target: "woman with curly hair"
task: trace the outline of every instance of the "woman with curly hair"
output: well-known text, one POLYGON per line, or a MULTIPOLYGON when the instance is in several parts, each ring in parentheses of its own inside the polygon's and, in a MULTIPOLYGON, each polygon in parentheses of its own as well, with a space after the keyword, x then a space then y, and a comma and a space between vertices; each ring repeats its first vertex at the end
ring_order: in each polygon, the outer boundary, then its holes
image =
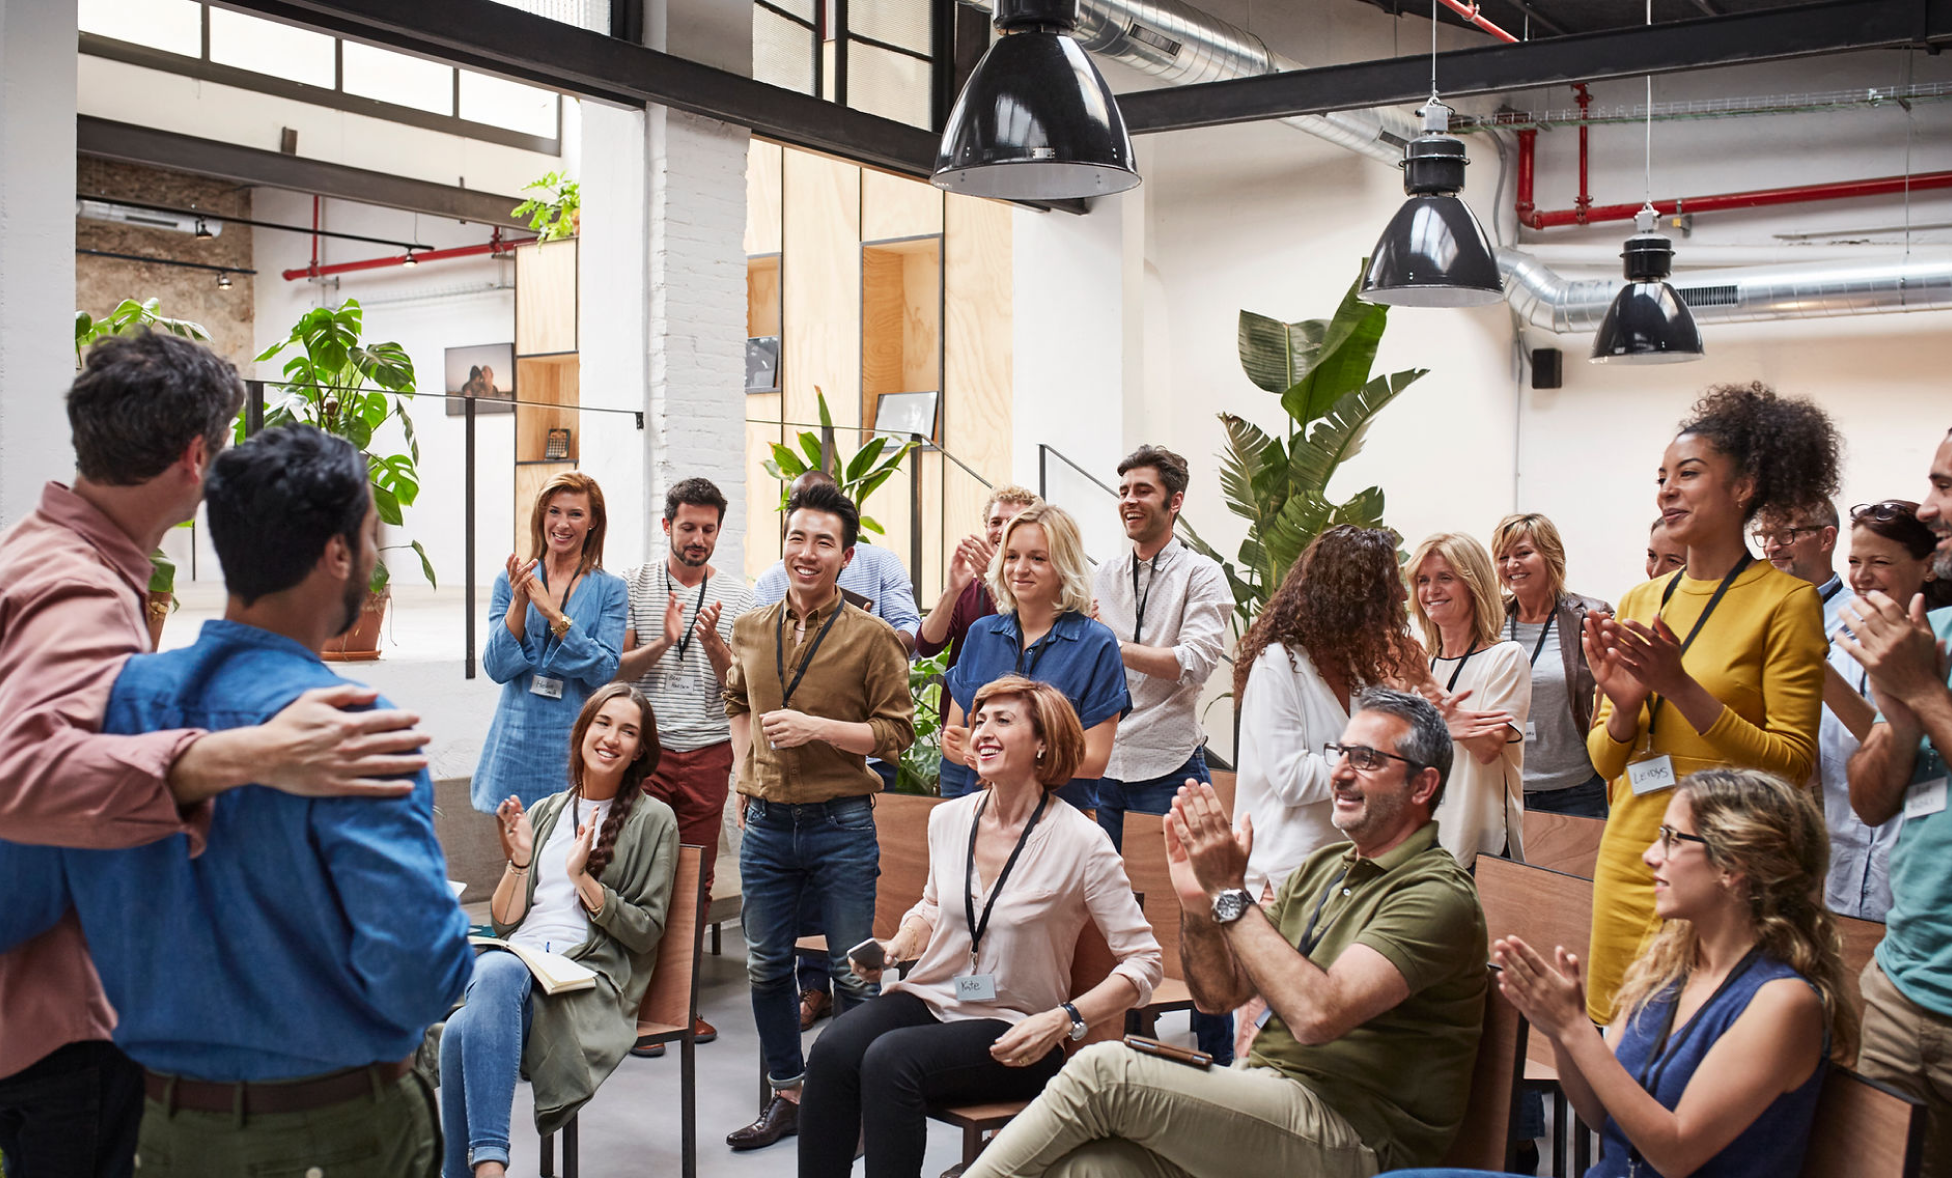
POLYGON ((1323 745, 1339 740, 1349 720, 1349 699, 1367 685, 1401 685, 1423 679, 1422 656, 1408 633, 1405 590, 1398 569, 1394 534, 1342 524, 1321 533, 1298 559, 1235 651, 1233 688, 1240 710, 1236 811, 1251 821, 1254 837, 1245 883, 1252 895, 1272 895, 1309 853, 1345 837, 1331 823, 1333 758, 1324 753, 1323 745))
POLYGON ((1700 769, 1728 766, 1761 770, 1791 781, 1808 781, 1815 770, 1826 650, 1820 603, 1815 587, 1750 556, 1744 530, 1757 513, 1789 509, 1832 496, 1838 483, 1839 440, 1825 412, 1805 400, 1783 398, 1759 383, 1717 386, 1704 394, 1667 448, 1659 470, 1657 500, 1669 538, 1689 549, 1685 569, 1627 590, 1614 617, 1588 614, 1582 642, 1603 700, 1587 744, 1594 766, 1610 780, 1611 811, 1596 865, 1588 1008, 1596 1023, 1611 1018, 1615 994, 1644 937, 1656 924, 1654 874, 1640 856, 1659 828, 1674 783, 1700 769))

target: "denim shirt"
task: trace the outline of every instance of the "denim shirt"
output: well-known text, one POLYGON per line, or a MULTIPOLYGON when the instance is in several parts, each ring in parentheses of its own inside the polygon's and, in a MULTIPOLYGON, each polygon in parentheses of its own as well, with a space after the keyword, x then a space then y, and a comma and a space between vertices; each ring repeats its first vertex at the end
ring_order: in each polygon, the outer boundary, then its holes
POLYGON ((526 808, 567 786, 570 732, 586 699, 616 676, 629 610, 627 583, 617 576, 594 568, 576 585, 563 611, 574 623, 562 639, 557 639, 540 611, 530 604, 523 637, 515 638, 504 621, 512 598, 506 572, 498 575, 491 597, 491 627, 483 656, 483 669, 503 688, 471 786, 471 801, 476 809, 490 813, 509 795, 519 796, 526 808), (537 675, 560 682, 560 699, 534 693, 532 686, 537 675))
MULTIPOLYGON (((406 1057, 462 994, 472 970, 466 919, 446 882, 445 860, 432 828, 432 785, 423 770, 404 798, 308 799, 253 785, 230 791, 217 800, 205 851, 193 859, 184 833, 122 851, 0 847, 0 953, 76 909, 105 990, 120 1016, 114 1040, 132 1058, 153 1071, 215 1081, 283 1080, 406 1057)), ((191 727, 215 731, 261 724, 306 690, 347 684, 298 642, 256 627, 222 620, 207 622, 194 646, 130 659, 116 682, 102 725, 111 734, 191 727)))

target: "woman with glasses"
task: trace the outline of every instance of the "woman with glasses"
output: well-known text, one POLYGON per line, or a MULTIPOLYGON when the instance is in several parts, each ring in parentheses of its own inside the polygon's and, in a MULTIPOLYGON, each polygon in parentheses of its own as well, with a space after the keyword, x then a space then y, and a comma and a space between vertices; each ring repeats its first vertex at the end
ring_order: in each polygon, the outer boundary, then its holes
POLYGON ((1584 1178, 1701 1174, 1724 1178, 1772 1178, 1800 1173, 1828 1060, 1850 1055, 1858 1021, 1846 993, 1835 925, 1818 900, 1828 852, 1823 820, 1808 792, 1763 772, 1721 769, 1696 772, 1671 794, 1643 858, 1655 881, 1660 929, 1634 961, 1615 997, 1615 1016, 1604 1036, 1587 1017, 1581 962, 1560 946, 1549 952, 1511 936, 1493 944, 1501 989, 1534 1028, 1551 1040, 1561 1084, 1583 1123, 1601 1126, 1602 1154, 1584 1178))
POLYGON ((1411 611, 1422 628, 1430 661, 1427 691, 1443 712, 1459 751, 1435 815, 1441 844, 1469 870, 1479 852, 1522 859, 1524 736, 1530 712, 1532 687, 1524 649, 1500 636, 1503 620, 1491 558, 1479 542, 1462 533, 1440 533, 1423 540, 1404 569, 1412 584, 1411 611))
POLYGON ((1493 531, 1491 548, 1504 592, 1504 635, 1526 652, 1532 688, 1531 710, 1524 728, 1524 809, 1604 819, 1607 813, 1606 782, 1593 767, 1586 745, 1598 694, 1579 639, 1589 612, 1612 613, 1611 605, 1571 592, 1566 587, 1566 557, 1559 531, 1550 519, 1535 512, 1505 516, 1493 531))
POLYGON ((1610 780, 1610 811, 1595 870, 1587 1007, 1595 1022, 1612 1017, 1615 993, 1645 936, 1657 925, 1655 878, 1640 855, 1660 824, 1675 782, 1701 768, 1751 767, 1797 783, 1810 781, 1815 770, 1825 642, 1816 587, 1752 557, 1745 530, 1760 513, 1778 512, 1832 496, 1838 480, 1838 437, 1827 415, 1808 401, 1782 398, 1761 384, 1716 386, 1700 399, 1662 456, 1656 494, 1668 537, 1689 549, 1685 570, 1627 590, 1615 616, 1587 615, 1584 651, 1603 698, 1587 744, 1595 767, 1610 780))
MULTIPOLYGON (((1818 738, 1823 805, 1833 850, 1825 890, 1826 904, 1838 914, 1882 922, 1892 902, 1887 864, 1903 818, 1896 817, 1874 828, 1859 820, 1850 802, 1847 765, 1876 718, 1865 671, 1838 642, 1834 631, 1825 668, 1822 717, 1818 738)), ((1904 608, 1922 592, 1927 610, 1946 604, 1951 586, 1935 579, 1932 566, 1937 536, 1916 517, 1917 504, 1909 501, 1890 501, 1853 508, 1850 516, 1849 587, 1859 597, 1881 592, 1904 608)))

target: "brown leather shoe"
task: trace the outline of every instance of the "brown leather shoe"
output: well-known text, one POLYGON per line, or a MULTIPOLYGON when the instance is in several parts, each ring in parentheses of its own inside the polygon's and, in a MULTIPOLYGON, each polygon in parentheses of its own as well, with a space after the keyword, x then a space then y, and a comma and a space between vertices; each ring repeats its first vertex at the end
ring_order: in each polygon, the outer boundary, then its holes
POLYGON ((833 1009, 833 1001, 830 994, 823 990, 810 990, 801 993, 800 1016, 800 1024, 803 1032, 809 1030, 821 1019, 829 1016, 833 1009))
POLYGON ((666 1047, 664 1043, 655 1041, 653 1036, 640 1036, 629 1052, 631 1056, 641 1058, 658 1058, 666 1055, 666 1047))
POLYGON ((696 1018, 694 1028, 694 1042, 698 1044, 710 1043, 716 1039, 718 1034, 715 1028, 702 1018, 696 1018))
POLYGON ((761 1149, 775 1144, 784 1137, 797 1135, 797 1116, 798 1104, 776 1093, 758 1119, 751 1124, 728 1134, 726 1140, 732 1150, 740 1152, 761 1149))

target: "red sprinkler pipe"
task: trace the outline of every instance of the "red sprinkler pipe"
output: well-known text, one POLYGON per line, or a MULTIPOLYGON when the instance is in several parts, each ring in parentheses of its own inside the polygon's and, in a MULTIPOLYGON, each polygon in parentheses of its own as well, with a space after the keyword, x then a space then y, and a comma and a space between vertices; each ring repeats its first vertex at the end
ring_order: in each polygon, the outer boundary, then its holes
POLYGON ((1578 130, 1578 189, 1575 202, 1574 216, 1576 221, 1582 224, 1586 223, 1586 215, 1592 204, 1588 175, 1589 153, 1589 128, 1587 122, 1591 100, 1590 92, 1585 84, 1578 84, 1573 87, 1581 115, 1581 120, 1578 130))
POLYGON ((1537 131, 1534 127, 1517 131, 1519 147, 1516 198, 1516 209, 1520 225, 1529 225, 1536 210, 1534 198, 1535 168, 1535 159, 1537 131))
POLYGON ((1467 22, 1506 43, 1516 43, 1519 39, 1504 30, 1494 23, 1482 17, 1477 3, 1464 3, 1459 0, 1439 0, 1445 6, 1466 19, 1467 22))
MULTIPOLYGON (((1786 204, 1900 194, 1907 190, 1918 191, 1952 188, 1952 170, 1927 173, 1839 182, 1653 201, 1656 212, 1664 216, 1763 207, 1786 204)), ((1641 202, 1566 210, 1530 211, 1520 208, 1520 222, 1534 229, 1612 221, 1631 221, 1643 204, 1641 202)))
POLYGON ((537 239, 532 237, 511 241, 503 241, 498 227, 489 242, 478 245, 414 252, 403 255, 289 269, 281 273, 287 281, 353 272, 402 266, 410 262, 437 261, 457 258, 510 253, 518 246, 537 239))

